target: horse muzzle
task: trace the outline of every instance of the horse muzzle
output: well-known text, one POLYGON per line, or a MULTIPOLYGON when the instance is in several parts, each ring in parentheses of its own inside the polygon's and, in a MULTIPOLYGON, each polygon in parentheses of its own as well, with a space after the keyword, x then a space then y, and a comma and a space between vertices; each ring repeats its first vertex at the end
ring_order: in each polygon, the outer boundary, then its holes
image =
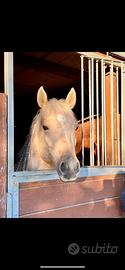
POLYGON ((69 156, 64 156, 66 157, 61 158, 59 162, 58 161, 57 171, 59 176, 61 180, 65 182, 74 181, 76 180, 79 174, 80 170, 80 164, 77 158, 76 158, 69 156))

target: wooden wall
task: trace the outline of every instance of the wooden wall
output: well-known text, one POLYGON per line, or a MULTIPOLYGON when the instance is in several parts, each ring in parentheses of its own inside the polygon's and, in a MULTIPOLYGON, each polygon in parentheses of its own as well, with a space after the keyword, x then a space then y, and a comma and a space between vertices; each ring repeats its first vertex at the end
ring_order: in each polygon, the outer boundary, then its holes
POLYGON ((7 98, 5 94, 0 93, 0 218, 2 218, 6 217, 6 174, 7 156, 7 152, 6 141, 7 143, 6 136, 7 128, 6 124, 7 108, 7 98))
POLYGON ((44 183, 39 182, 35 183, 20 184, 20 191, 19 195, 20 207, 20 217, 25 218, 99 218, 111 218, 122 217, 121 207, 119 197, 124 185, 124 175, 112 175, 108 176, 89 177, 85 179, 78 179, 78 181, 70 183, 64 183, 58 180, 44 183))

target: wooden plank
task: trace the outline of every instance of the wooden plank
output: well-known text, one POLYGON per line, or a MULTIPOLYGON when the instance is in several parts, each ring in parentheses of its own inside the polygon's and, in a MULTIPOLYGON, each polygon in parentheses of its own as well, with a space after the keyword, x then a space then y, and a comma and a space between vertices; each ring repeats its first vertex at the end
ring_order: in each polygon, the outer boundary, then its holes
MULTIPOLYGON (((43 72, 42 71, 52 74, 58 75, 62 77, 67 77, 67 73, 68 75, 68 77, 72 79, 80 80, 80 65, 79 63, 79 70, 76 68, 74 68, 74 64, 72 67, 64 65, 61 65, 60 63, 48 61, 48 60, 35 57, 33 53, 32 56, 27 54, 28 55, 21 53, 15 53, 15 65, 18 65, 27 68, 33 69, 39 71, 43 72)), ((78 59, 80 63, 80 57, 79 59, 76 53, 76 59, 78 59)), ((58 57, 60 56, 59 54, 58 57)))
POLYGON ((114 57, 123 61, 125 60, 125 52, 110 52, 110 56, 111 55, 114 57))
POLYGON ((88 202, 92 202, 96 200, 104 199, 110 197, 119 196, 123 188, 124 184, 124 176, 119 175, 115 178, 111 177, 94 177, 89 179, 85 181, 79 181, 72 183, 62 183, 56 182, 52 184, 41 184, 26 184, 20 185, 20 215, 24 215, 30 213, 40 211, 44 211, 50 209, 54 209, 60 207, 65 207, 79 204, 88 202))
MULTIPOLYGON (((110 119, 111 108, 110 85, 110 75, 108 72, 106 75, 106 82, 105 80, 106 88, 106 140, 107 154, 106 152, 107 160, 107 165, 112 165, 112 156, 111 139, 111 117, 110 119)), ((118 141, 117 134, 117 97, 116 80, 116 75, 114 72, 113 77, 113 101, 114 107, 113 105, 114 123, 114 160, 116 166, 118 163, 118 156, 117 145, 118 141)), ((120 114, 119 116, 119 129, 120 127, 120 114)))
POLYGON ((91 203, 83 205, 60 209, 58 209, 51 211, 40 213, 32 213, 31 215, 27 215, 23 217, 26 218, 69 218, 111 218, 120 217, 122 216, 119 198, 113 198, 115 199, 110 199, 105 201, 101 201, 97 203, 91 203))
POLYGON ((7 161, 6 163, 7 157, 7 147, 6 130, 7 126, 6 125, 7 121, 6 123, 7 112, 6 114, 7 106, 7 98, 5 94, 0 93, 0 218, 4 218, 6 215, 6 171, 7 161))

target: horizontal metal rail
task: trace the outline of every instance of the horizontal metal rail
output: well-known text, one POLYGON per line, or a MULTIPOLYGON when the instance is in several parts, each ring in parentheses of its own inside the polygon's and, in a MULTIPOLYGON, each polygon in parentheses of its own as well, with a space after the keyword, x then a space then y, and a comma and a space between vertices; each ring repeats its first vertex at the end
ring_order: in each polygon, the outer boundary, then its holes
MULTIPOLYGON (((21 172, 14 172, 12 175, 13 180, 14 182, 23 183, 31 182, 48 181, 59 180, 61 182, 57 173, 55 170, 54 170, 49 173, 47 172, 49 171, 35 171, 31 172, 27 171, 21 172)), ((92 167, 88 166, 86 166, 80 169, 80 173, 78 177, 78 179, 84 177, 88 177, 104 175, 110 175, 125 174, 125 166, 96 166, 92 167)), ((75 183, 77 181, 75 181, 71 183, 75 183)))

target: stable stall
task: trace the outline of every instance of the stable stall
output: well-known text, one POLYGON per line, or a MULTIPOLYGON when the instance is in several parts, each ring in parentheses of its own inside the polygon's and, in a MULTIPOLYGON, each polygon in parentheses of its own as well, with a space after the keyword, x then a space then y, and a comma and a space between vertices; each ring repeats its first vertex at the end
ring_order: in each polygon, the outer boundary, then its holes
MULTIPOLYGON (((123 215, 120 202, 120 195, 124 186, 125 158, 125 127, 124 118, 125 114, 124 103, 124 89, 125 85, 124 72, 124 59, 119 58, 118 53, 108 55, 107 53, 89 52, 6 52, 4 55, 4 66, 3 73, 0 78, 2 89, 0 99, 0 109, 2 122, 0 122, 2 135, 1 134, 3 148, 0 152, 0 164, 2 169, 0 170, 1 190, 4 186, 4 191, 1 195, 0 201, 3 212, 0 211, 1 216, 27 218, 36 217, 65 217, 120 217, 123 215), (33 118, 39 109, 36 100, 37 90, 42 85, 46 91, 49 98, 65 98, 72 86, 76 90, 77 100, 76 105, 73 110, 78 120, 79 125, 76 133, 77 143, 76 152, 81 165, 79 177, 76 181, 64 183, 59 178, 58 174, 55 170, 51 171, 16 171, 14 165, 16 161, 16 156, 23 145, 26 137, 29 132, 30 126, 33 118)), ((3 61, 1 57, 1 67, 3 67, 3 61)))

